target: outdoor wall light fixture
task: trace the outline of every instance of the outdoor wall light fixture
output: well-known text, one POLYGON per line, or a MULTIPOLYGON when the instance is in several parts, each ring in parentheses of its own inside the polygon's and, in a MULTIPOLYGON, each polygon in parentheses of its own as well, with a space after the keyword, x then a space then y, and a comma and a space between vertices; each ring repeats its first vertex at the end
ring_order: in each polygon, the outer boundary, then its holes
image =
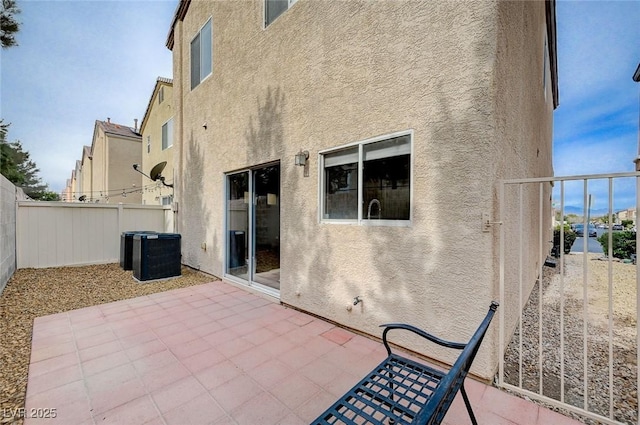
POLYGON ((299 153, 295 155, 295 164, 299 166, 305 166, 308 158, 309 156, 309 152, 300 150, 300 152, 299 153))
POLYGON ((309 165, 308 160, 309 156, 309 152, 305 150, 305 151, 300 150, 295 156, 295 165, 304 167, 304 177, 308 177, 309 175, 309 165))

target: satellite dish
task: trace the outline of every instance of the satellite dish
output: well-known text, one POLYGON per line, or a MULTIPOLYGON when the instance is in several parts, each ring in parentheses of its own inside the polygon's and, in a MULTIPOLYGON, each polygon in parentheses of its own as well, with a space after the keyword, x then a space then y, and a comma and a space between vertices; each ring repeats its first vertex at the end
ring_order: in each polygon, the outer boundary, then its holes
POLYGON ((149 177, 154 181, 155 181, 159 179, 163 180, 161 174, 165 167, 167 163, 168 162, 164 161, 157 164, 151 169, 149 177))

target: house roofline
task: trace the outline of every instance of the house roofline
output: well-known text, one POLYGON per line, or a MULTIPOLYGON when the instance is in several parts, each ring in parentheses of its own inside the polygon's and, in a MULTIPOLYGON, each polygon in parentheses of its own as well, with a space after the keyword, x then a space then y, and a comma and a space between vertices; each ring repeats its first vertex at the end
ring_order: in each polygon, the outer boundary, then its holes
POLYGON ((151 95, 140 126, 139 133, 142 134, 146 125, 149 113, 150 113, 152 105, 161 85, 173 86, 173 80, 168 78, 162 77, 158 77, 155 85, 151 95))
POLYGON ((558 107, 559 103, 558 80, 557 55, 557 43, 556 6, 556 0, 546 0, 545 5, 546 12, 547 32, 551 74, 554 109, 558 107))
POLYGON ((176 8, 173 19, 171 24, 166 43, 166 47, 170 50, 173 50, 175 40, 174 35, 175 27, 178 21, 182 21, 184 18, 191 2, 191 0, 180 0, 180 2, 176 8))

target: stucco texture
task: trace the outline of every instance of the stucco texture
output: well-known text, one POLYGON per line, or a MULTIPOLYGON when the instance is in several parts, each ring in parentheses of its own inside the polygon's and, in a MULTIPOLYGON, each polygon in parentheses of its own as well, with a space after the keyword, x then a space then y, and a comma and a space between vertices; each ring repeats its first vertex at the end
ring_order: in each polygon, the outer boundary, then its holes
MULTIPOLYGON (((141 127, 142 139, 141 148, 141 170, 148 175, 153 167, 157 164, 164 161, 167 163, 162 173, 166 183, 171 184, 173 180, 174 169, 173 160, 173 146, 162 149, 162 128, 173 116, 173 84, 158 81, 151 97, 149 108, 141 127), (164 90, 164 97, 163 102, 159 102, 159 90, 164 90), (149 137, 151 147, 147 151, 147 141, 149 137)), ((163 185, 159 182, 155 182, 143 177, 142 185, 144 189, 142 196, 143 203, 153 205, 161 204, 161 198, 172 194, 174 190, 163 185)))
MULTIPOLYGON (((217 276, 224 276, 225 226, 225 173, 274 161, 281 161, 281 268, 280 295, 282 302, 369 334, 380 336, 379 323, 407 322, 447 339, 466 341, 484 316, 491 300, 498 297, 497 232, 482 232, 481 213, 497 214, 498 179, 549 172, 551 109, 544 109, 544 95, 539 87, 542 71, 531 60, 543 51, 538 32, 544 31, 544 3, 488 2, 323 2, 300 0, 265 29, 262 24, 263 2, 192 2, 184 19, 175 24, 174 71, 176 198, 179 202, 178 225, 183 237, 183 262, 217 276), (403 227, 323 223, 319 218, 319 151, 395 132, 413 131, 411 224, 403 227), (210 17, 213 23, 213 73, 192 90, 190 85, 189 56, 191 39, 210 17), (294 165, 294 156, 301 148, 310 152, 309 177, 303 177, 303 169, 294 165), (364 300, 349 311, 355 295, 364 300), (539 145, 543 156, 531 155, 539 145)), ((497 366, 497 323, 487 338, 473 369, 474 374, 490 380, 497 366)), ((397 343, 446 363, 457 355, 401 336, 397 343)))

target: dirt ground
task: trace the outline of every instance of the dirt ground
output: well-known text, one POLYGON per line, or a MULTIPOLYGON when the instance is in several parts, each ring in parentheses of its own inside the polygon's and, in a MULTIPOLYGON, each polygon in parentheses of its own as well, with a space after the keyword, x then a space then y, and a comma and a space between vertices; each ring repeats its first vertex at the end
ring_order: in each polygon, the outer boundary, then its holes
POLYGON ((9 281, 0 298, 0 334, 3 338, 0 347, 0 424, 21 424, 23 420, 4 413, 14 411, 18 408, 24 408, 31 344, 32 328, 34 318, 76 309, 209 282, 218 278, 184 267, 182 269, 182 276, 170 279, 140 283, 134 280, 131 271, 123 271, 117 263, 82 267, 69 267, 38 269, 19 269, 9 281))
MULTIPOLYGON (((564 396, 565 403, 581 408, 587 403, 589 411, 608 417, 613 414, 614 419, 624 423, 637 423, 636 299, 636 265, 615 260, 610 262, 600 254, 588 254, 586 258, 582 253, 564 256, 564 273, 560 275, 560 262, 556 268, 544 268, 542 307, 539 303, 537 282, 523 312, 522 353, 523 365, 519 367, 519 349, 520 337, 517 330, 505 354, 505 373, 507 382, 517 386, 520 379, 524 388, 537 393, 542 379, 543 394, 558 401, 564 396), (610 331, 613 339, 610 347, 609 342, 610 331), (542 348, 538 338, 542 332, 542 348), (564 373, 564 380, 559 379, 564 373), (613 365, 610 372, 609 363, 613 365)), ((600 422, 584 419, 584 423, 593 424, 600 422)))
MULTIPOLYGON (((636 266, 630 263, 625 263, 616 259, 610 263, 607 259, 600 254, 588 254, 586 261, 587 271, 587 285, 588 314, 592 322, 601 327, 608 327, 610 292, 612 301, 611 306, 613 314, 615 332, 621 337, 619 342, 630 338, 635 342, 636 330, 636 266), (609 283, 609 274, 611 274, 611 287, 609 283)), ((575 300, 583 301, 583 282, 585 259, 583 254, 570 254, 565 257, 565 272, 563 282, 565 294, 575 300)), ((559 297, 561 280, 559 274, 545 293, 545 301, 559 297)))

